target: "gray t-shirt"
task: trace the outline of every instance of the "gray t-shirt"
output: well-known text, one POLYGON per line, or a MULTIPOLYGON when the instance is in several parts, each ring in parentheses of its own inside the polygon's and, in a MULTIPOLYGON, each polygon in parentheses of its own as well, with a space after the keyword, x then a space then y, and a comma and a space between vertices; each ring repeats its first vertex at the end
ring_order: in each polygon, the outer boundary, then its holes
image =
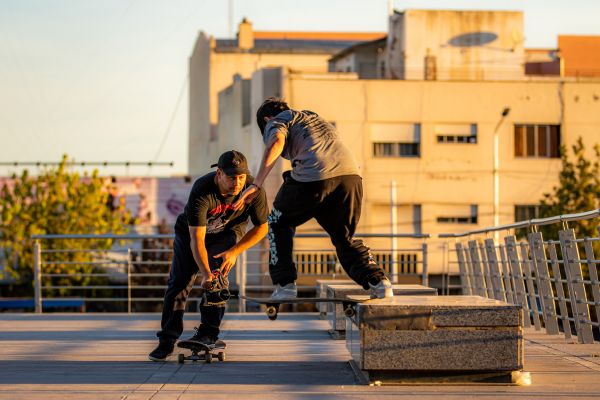
POLYGON ((301 182, 312 182, 345 175, 359 175, 358 168, 353 156, 348 148, 342 142, 335 127, 313 112, 305 110, 301 111, 287 110, 280 113, 274 118, 269 121, 265 128, 263 139, 266 144, 277 131, 286 137, 286 142, 282 154, 284 158, 290 160, 292 164, 292 178, 301 182))

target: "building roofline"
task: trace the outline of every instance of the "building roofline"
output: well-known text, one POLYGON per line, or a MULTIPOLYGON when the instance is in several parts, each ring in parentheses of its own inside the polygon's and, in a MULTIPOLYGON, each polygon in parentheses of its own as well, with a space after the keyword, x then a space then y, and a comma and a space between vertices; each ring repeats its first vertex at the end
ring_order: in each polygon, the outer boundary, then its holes
POLYGON ((349 47, 348 47, 333 55, 330 59, 330 61, 334 61, 358 49, 362 47, 366 47, 370 45, 375 44, 379 42, 385 43, 387 39, 387 35, 385 36, 368 42, 358 43, 349 47))
POLYGON ((394 14, 402 14, 408 11, 431 12, 455 12, 476 13, 518 13, 523 14, 523 10, 488 10, 460 9, 422 9, 418 8, 414 9, 410 9, 398 10, 394 10, 394 14))
POLYGON ((283 40, 325 40, 348 41, 371 41, 386 36, 385 32, 321 32, 317 31, 313 32, 303 31, 253 31, 254 39, 283 40))

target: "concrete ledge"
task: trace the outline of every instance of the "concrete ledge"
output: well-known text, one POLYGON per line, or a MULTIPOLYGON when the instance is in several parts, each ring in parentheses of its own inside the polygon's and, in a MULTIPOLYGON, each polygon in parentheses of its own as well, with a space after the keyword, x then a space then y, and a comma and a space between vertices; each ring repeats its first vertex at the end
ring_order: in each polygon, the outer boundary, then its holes
POLYGON ((357 305, 355 317, 347 320, 346 343, 354 361, 359 369, 371 374, 387 375, 426 374, 435 372, 456 376, 495 373, 518 371, 523 368, 523 322, 522 311, 519 306, 475 296, 416 296, 412 297, 398 297, 387 300, 371 300, 357 305))
MULTIPOLYGON (((369 299, 369 292, 356 285, 332 284, 334 285, 326 285, 327 293, 327 298, 339 298, 346 299, 352 297, 355 299, 365 300, 369 299)), ((343 339, 346 328, 346 319, 342 304, 334 304, 328 303, 329 308, 327 313, 330 321, 332 330, 337 331, 339 336, 343 339)), ((394 284, 393 289, 395 296, 412 296, 437 295, 437 289, 415 284, 394 284)))
MULTIPOLYGON (((360 290, 364 290, 360 286, 350 279, 346 278, 347 279, 320 279, 316 280, 316 297, 324 298, 328 297, 327 294, 327 287, 330 285, 337 285, 341 284, 344 285, 348 285, 360 290)), ((321 317, 326 317, 329 309, 329 304, 325 303, 318 303, 317 307, 321 317)))

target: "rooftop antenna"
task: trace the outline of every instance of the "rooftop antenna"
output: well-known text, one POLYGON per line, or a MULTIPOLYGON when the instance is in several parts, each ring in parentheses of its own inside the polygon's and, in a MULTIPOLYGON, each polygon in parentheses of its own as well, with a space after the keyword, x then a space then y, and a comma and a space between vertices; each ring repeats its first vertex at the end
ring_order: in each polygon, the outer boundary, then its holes
POLYGON ((233 30, 233 9, 234 3, 233 5, 233 0, 229 0, 229 17, 228 15, 229 23, 229 37, 232 38, 234 37, 233 30))

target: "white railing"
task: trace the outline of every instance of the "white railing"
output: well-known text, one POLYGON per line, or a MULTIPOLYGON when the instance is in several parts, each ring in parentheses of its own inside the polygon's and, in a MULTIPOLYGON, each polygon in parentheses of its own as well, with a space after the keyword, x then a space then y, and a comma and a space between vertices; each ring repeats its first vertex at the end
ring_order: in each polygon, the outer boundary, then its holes
POLYGON ((574 333, 580 343, 593 343, 599 337, 600 305, 600 285, 597 268, 600 262, 595 255, 600 248, 600 236, 577 238, 574 229, 569 228, 569 223, 575 223, 600 217, 600 209, 582 213, 562 215, 549 218, 529 220, 507 225, 455 234, 443 234, 438 237, 455 240, 450 263, 458 266, 463 294, 482 296, 521 305, 524 311, 525 326, 533 326, 538 330, 544 328, 549 335, 562 333, 569 339, 574 333), (556 238, 544 238, 538 227, 559 223, 563 225, 556 238), (526 239, 518 240, 514 233, 514 229, 524 228, 529 230, 526 239), (504 231, 505 236, 497 241, 489 235, 504 231))
MULTIPOLYGON (((35 312, 42 313, 44 301, 68 298, 74 303, 81 302, 97 311, 101 304, 104 310, 134 312, 140 309, 148 311, 142 304, 162 302, 172 255, 172 235, 72 235, 32 235, 34 243, 34 296, 35 312), (85 249, 74 248, 73 241, 85 241, 85 249), (78 271, 66 271, 70 268, 78 268, 78 271)), ((428 249, 426 240, 430 236, 425 234, 356 234, 355 237, 373 240, 378 246, 372 248, 372 254, 393 280, 408 279, 428 286, 427 260, 428 249), (403 241, 404 246, 395 245, 397 240, 403 241), (395 246, 385 246, 391 240, 395 246)), ((314 244, 316 239, 328 244, 329 238, 325 233, 307 234, 296 234, 294 257, 297 265, 299 290, 313 290, 316 279, 346 277, 331 245, 314 244)), ((268 271, 268 245, 264 241, 239 256, 234 273, 230 278, 231 286, 243 295, 267 295, 272 289, 268 271)), ((196 285, 188 301, 197 302, 202 301, 196 285)), ((240 298, 236 308, 240 311, 247 310, 244 301, 240 298)))

